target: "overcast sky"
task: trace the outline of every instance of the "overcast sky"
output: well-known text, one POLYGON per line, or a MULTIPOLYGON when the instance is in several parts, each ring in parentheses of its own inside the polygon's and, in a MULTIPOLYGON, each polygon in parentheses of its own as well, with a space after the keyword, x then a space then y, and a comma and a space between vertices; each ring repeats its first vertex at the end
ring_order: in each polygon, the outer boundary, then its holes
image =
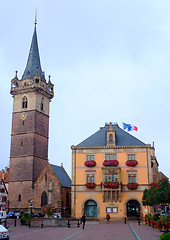
POLYGON ((15 71, 18 70, 18 77, 21 78, 25 69, 34 29, 35 8, 38 9, 38 18, 37 31, 42 70, 46 72, 46 79, 51 74, 51 80, 55 87, 55 97, 51 100, 50 115, 49 162, 58 165, 62 163, 71 177, 71 145, 76 145, 98 130, 108 122, 117 122, 122 129, 122 122, 134 124, 138 127, 139 131, 130 133, 148 145, 155 142, 155 150, 160 170, 170 177, 170 159, 169 155, 170 145, 170 61, 170 0, 164 0, 50 0, 31 0, 27 1, 21 0, 7 0, 0 3, 1 12, 0 17, 1 32, 0 37, 0 67, 1 85, 0 89, 1 135, 0 141, 1 151, 0 170, 9 164, 13 98, 10 94, 10 84, 15 75, 15 71))

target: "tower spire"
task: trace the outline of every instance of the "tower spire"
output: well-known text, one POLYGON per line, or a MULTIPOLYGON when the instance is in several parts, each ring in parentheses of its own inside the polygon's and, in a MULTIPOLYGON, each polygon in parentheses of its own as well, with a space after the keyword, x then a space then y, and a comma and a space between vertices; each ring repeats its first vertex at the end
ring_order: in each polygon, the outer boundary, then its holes
POLYGON ((26 67, 24 73, 22 77, 22 79, 33 78, 33 77, 36 73, 37 67, 38 69, 38 73, 42 79, 43 75, 43 73, 41 67, 39 52, 38 45, 37 34, 36 30, 37 18, 37 12, 36 10, 35 19, 35 23, 34 21, 35 26, 33 35, 30 49, 28 58, 26 67))

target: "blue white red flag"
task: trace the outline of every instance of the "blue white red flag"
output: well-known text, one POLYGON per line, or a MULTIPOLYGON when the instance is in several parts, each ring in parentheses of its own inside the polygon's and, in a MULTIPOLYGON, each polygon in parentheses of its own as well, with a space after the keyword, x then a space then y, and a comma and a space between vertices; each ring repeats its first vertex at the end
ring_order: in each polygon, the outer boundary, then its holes
POLYGON ((127 128, 127 131, 132 131, 133 130, 138 131, 138 128, 135 126, 131 124, 129 124, 123 123, 123 129, 126 130, 127 128))

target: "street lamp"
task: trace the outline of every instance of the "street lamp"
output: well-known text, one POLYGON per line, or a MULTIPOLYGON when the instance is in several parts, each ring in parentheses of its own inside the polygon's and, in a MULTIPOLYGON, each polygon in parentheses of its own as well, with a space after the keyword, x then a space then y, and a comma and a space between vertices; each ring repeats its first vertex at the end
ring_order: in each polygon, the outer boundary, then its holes
POLYGON ((32 202, 34 201, 31 200, 29 201, 31 205, 29 206, 31 215, 32 218, 32 211, 33 207, 32 202))

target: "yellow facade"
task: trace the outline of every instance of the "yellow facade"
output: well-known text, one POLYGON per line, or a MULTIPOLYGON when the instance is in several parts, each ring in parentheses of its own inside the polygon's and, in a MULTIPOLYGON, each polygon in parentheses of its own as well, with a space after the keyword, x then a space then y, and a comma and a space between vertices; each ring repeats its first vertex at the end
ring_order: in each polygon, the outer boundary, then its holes
MULTIPOLYGON (((77 217, 81 217, 84 212, 86 213, 87 217, 96 218, 101 220, 106 218, 105 217, 108 212, 111 216, 111 220, 118 220, 122 219, 126 216, 128 217, 143 216, 147 213, 148 209, 142 206, 142 201, 143 191, 148 188, 153 179, 153 169, 151 166, 151 161, 155 164, 157 163, 154 157, 154 148, 149 145, 141 144, 143 145, 135 145, 125 146, 116 145, 116 139, 113 145, 106 144, 105 146, 72 146, 72 216, 77 217), (118 166, 104 166, 103 163, 108 156, 105 155, 114 156, 118 162, 118 166), (138 164, 135 166, 127 166, 126 163, 129 157, 129 155, 134 157, 138 164), (105 187, 104 182, 119 182, 119 186, 117 189, 105 187), (89 167, 84 164, 89 156, 93 157, 96 165, 93 167, 89 167), (132 190, 127 187, 128 181, 135 181, 138 185, 137 189, 132 190), (95 182, 95 187, 91 189, 86 186, 87 181, 91 183, 91 179, 94 184, 95 182), (116 181, 112 179, 116 176, 116 181)), ((113 129, 111 125, 109 129, 113 129)), ((106 138, 108 133, 106 132, 106 138)))

